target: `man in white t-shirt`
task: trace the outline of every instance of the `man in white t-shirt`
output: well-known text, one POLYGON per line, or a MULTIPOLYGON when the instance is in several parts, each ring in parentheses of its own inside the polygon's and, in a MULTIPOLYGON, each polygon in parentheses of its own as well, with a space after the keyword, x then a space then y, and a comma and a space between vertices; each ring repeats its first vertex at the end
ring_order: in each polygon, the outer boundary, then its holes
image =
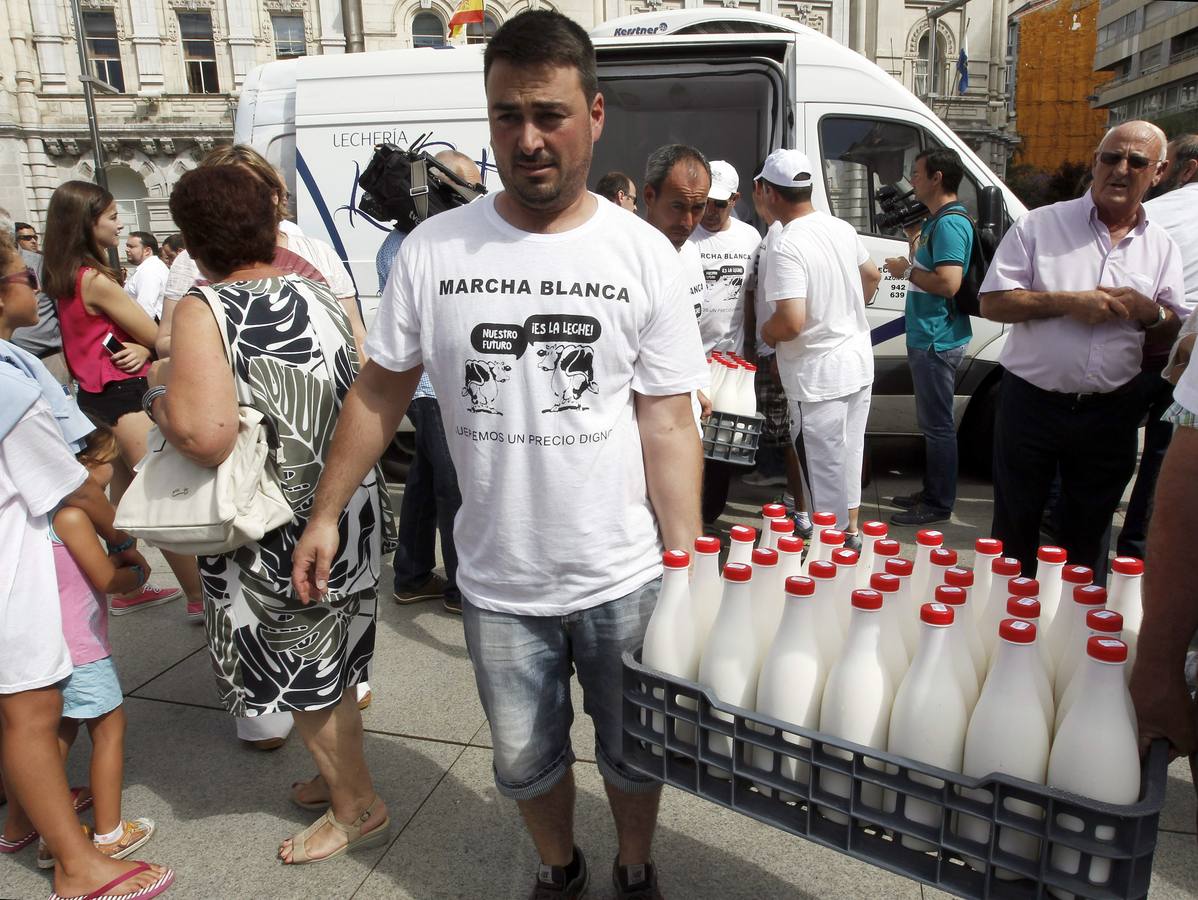
POLYGON ((702 218, 711 181, 711 170, 703 154, 695 148, 680 144, 670 144, 658 148, 648 157, 642 195, 646 209, 646 221, 666 236, 680 255, 687 280, 687 298, 697 320, 701 320, 703 313, 703 295, 707 285, 698 248, 688 240, 702 218))
POLYGON ((163 299, 170 269, 158 256, 158 242, 150 232, 136 231, 129 234, 125 244, 127 262, 135 268, 126 281, 125 286, 126 292, 156 321, 161 320, 163 299))
POLYGON ((367 342, 368 361, 345 401, 306 531, 295 551, 294 585, 305 601, 323 597, 347 497, 387 444, 425 370, 438 396, 464 502, 454 522, 466 641, 491 731, 497 789, 517 802, 540 857, 535 894, 539 897, 580 897, 588 880, 586 861, 574 843, 570 675, 577 672, 596 733, 596 758, 615 816, 620 847, 613 873, 617 897, 660 897, 649 855, 660 786, 623 763, 621 654, 640 645, 660 584, 662 548, 689 548, 699 533, 698 492, 702 457, 689 394, 706 382, 706 364, 677 254, 657 232, 632 214, 586 191, 588 168, 605 120, 592 45, 580 26, 555 11, 535 10, 508 19, 488 45, 483 61, 491 140, 504 190, 426 220, 405 238, 367 342))
POLYGON ((849 532, 851 545, 861 540, 856 536, 864 442, 874 368, 865 301, 875 292, 881 276, 852 226, 814 208, 811 202, 814 169, 802 151, 782 149, 769 154, 759 176, 766 205, 784 228, 770 247, 765 297, 773 312, 762 328, 763 341, 776 349, 778 366, 791 409, 792 433, 801 467, 808 510, 835 512, 839 529, 849 532))

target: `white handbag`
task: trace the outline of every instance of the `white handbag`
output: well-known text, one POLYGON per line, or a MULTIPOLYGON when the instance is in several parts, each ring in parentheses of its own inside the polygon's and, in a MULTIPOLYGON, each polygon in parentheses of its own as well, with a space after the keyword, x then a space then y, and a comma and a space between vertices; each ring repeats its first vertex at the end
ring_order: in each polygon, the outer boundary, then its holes
MULTIPOLYGON (((282 462, 278 438, 264 414, 239 396, 238 434, 231 454, 216 467, 200 467, 167 442, 155 426, 147 437, 147 453, 137 467, 136 474, 120 502, 115 521, 116 527, 161 549, 189 555, 212 555, 226 553, 262 538, 268 532, 294 521, 294 513, 286 500, 277 475, 282 462)), ((226 353, 233 366, 223 305, 211 288, 199 288, 216 319, 226 353)))

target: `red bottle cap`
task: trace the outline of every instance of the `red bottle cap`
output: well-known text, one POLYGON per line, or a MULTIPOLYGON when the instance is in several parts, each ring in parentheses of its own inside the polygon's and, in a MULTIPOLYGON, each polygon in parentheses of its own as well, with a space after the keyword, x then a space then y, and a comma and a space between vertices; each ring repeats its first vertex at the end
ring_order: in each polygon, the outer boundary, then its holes
POLYGON ((874 546, 875 555, 887 557, 898 555, 901 548, 899 542, 894 540, 884 539, 876 542, 874 546))
POLYGON ((876 573, 871 576, 869 586, 873 590, 885 593, 898 592, 900 585, 900 581, 898 577, 893 575, 882 573, 876 573))
POLYGON ((730 533, 732 540, 738 542, 755 542, 757 537, 757 532, 755 528, 749 526, 737 525, 731 528, 730 533))
POLYGON ((772 518, 770 521, 770 528, 772 533, 787 534, 791 534, 794 530, 795 525, 793 520, 786 517, 780 518, 772 518))
POLYGON ((836 575, 836 567, 833 563, 823 560, 818 560, 810 563, 808 567, 808 575, 813 578, 820 579, 833 579, 836 575))
POLYGON ((957 562, 957 554, 955 550, 939 547, 931 551, 930 558, 930 562, 934 565, 945 567, 955 566, 957 562))
POLYGON ((1107 663, 1126 663, 1128 652, 1127 645, 1121 640, 1103 636, 1090 636, 1087 641, 1087 655, 1091 658, 1107 663))
POLYGON ((773 566, 777 564, 778 560, 778 555, 775 550, 768 548, 757 548, 752 551, 751 560, 753 566, 773 566))
POLYGON ((809 596, 814 594, 815 584, 811 578, 803 576, 791 576, 786 579, 785 585, 785 589, 788 594, 800 596, 809 596))
POLYGON ((858 609, 874 611, 881 609, 883 602, 882 594, 874 590, 862 589, 853 591, 851 597, 851 603, 854 609, 858 609))
POLYGON ((1104 606, 1107 600, 1107 590, 1101 586, 1090 584, 1075 586, 1073 593, 1074 602, 1086 606, 1104 606))
POLYGON ((1037 628, 1034 623, 1025 619, 1005 619, 1000 623, 999 634, 1001 638, 1010 642, 1020 644, 1030 644, 1035 641, 1037 628))
POLYGON ((913 570, 913 563, 909 560, 901 558, 888 558, 884 564, 884 573, 902 577, 910 577, 913 570))
POLYGON ((863 534, 872 537, 885 537, 888 532, 888 527, 886 523, 877 521, 870 521, 863 524, 860 529, 863 534))
POLYGON ((742 362, 741 364, 743 368, 747 371, 754 374, 757 370, 757 365, 745 362, 742 362))
POLYGON ((704 536, 696 539, 694 546, 695 552, 707 554, 719 553, 721 548, 721 542, 719 537, 713 536, 704 536))
POLYGON ((926 603, 921 606, 920 615, 921 621, 936 626, 947 626, 953 624, 955 614, 952 607, 941 603, 926 603))
POLYGON ((1019 575, 1021 571, 1021 565, 1018 559, 1007 557, 1000 557, 993 560, 992 565, 992 574, 1007 577, 1015 577, 1019 575))
POLYGON ((1067 558, 1067 551, 1063 548, 1055 546, 1041 546, 1037 552, 1037 557, 1039 561, 1055 564, 1062 564, 1066 562, 1067 558))
POLYGON ((923 546, 934 547, 940 546, 943 542, 943 534, 936 530, 926 529, 918 532, 916 536, 917 543, 923 546))
POLYGON ((935 602, 953 606, 966 604, 967 596, 963 588, 946 585, 938 585, 935 591, 935 602))
POLYGON ((1009 594, 1021 597, 1034 597, 1038 596, 1040 590, 1040 586, 1038 581, 1034 579, 1019 577, 1011 580, 1008 584, 1009 594))
POLYGON ((1111 634, 1117 634, 1121 632, 1123 625, 1123 618, 1121 614, 1113 610, 1101 609, 1088 610, 1086 617, 1086 625, 1089 630, 1111 634))
POLYGON ((980 538, 975 541, 975 552, 979 554, 995 556, 1000 556, 1004 547, 1001 540, 990 538, 980 538))
POLYGON ((945 579, 944 583, 949 586, 964 588, 972 587, 974 582, 974 574, 971 569, 960 567, 953 567, 946 570, 944 574, 945 579))
POLYGON ((1138 558, 1130 557, 1116 557, 1112 564, 1112 571, 1118 574, 1130 576, 1139 576, 1143 574, 1144 570, 1144 562, 1138 558))
POLYGON ((751 581, 752 575, 752 570, 751 566, 739 563, 729 563, 724 566, 723 571, 723 576, 726 581, 734 582, 738 583, 751 581))
POLYGON ((794 535, 786 535, 778 539, 777 546, 778 553, 801 553, 805 545, 802 538, 794 535))
POLYGON ((1031 597, 1008 597, 1007 606, 1007 614, 1014 616, 1027 619, 1038 619, 1040 615, 1040 605, 1039 601, 1031 597))
POLYGON ((782 518, 786 516, 786 508, 783 504, 777 503, 768 503, 763 506, 761 511, 763 516, 767 518, 782 518))
POLYGON ((845 533, 833 528, 827 528, 822 532, 820 537, 821 543, 829 545, 842 546, 845 541, 845 533))
POLYGON ((832 552, 831 557, 832 562, 841 566, 852 566, 857 564, 859 554, 855 551, 847 548, 838 548, 832 552))
POLYGON ((1068 565, 1063 568, 1062 573, 1063 581, 1069 583, 1077 585, 1084 585, 1091 584, 1093 580, 1093 573, 1091 569, 1087 567, 1078 565, 1068 565))
POLYGON ((836 514, 828 512, 814 512, 810 518, 814 525, 824 527, 830 527, 834 528, 836 524, 836 514))
POLYGON ((690 556, 685 550, 668 550, 663 553, 663 567, 674 569, 684 569, 689 567, 690 561, 690 556))

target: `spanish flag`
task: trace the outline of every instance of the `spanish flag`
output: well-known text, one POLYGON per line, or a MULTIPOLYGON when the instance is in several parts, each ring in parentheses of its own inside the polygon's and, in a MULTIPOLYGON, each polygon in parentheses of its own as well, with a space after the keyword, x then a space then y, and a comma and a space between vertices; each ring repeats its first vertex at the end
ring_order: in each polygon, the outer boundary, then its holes
POLYGON ((465 31, 467 25, 471 23, 484 23, 484 0, 461 0, 449 22, 451 40, 461 36, 465 31))

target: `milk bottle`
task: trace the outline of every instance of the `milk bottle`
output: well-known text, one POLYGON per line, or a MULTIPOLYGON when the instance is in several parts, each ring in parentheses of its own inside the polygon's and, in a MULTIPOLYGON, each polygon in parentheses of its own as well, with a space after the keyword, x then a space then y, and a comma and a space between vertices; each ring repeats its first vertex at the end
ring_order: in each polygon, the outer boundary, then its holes
MULTIPOLYGON (((813 603, 815 583, 810 577, 789 577, 785 584, 785 607, 777 634, 763 662, 757 690, 757 711, 764 714, 804 728, 818 729, 819 713, 828 668, 820 645, 813 603)), ((784 757, 779 770, 783 776, 805 784, 810 776, 808 764, 784 757)), ((773 766, 773 752, 756 746, 753 757, 755 766, 768 770, 773 766)), ((809 741, 787 733, 783 739, 801 746, 809 746, 809 741)), ((794 799, 784 794, 783 800, 794 799)))
MULTIPOLYGON (((983 633, 986 627, 985 614, 989 601, 993 562, 1002 556, 1002 541, 990 538, 980 538, 975 541, 975 556, 973 569, 975 574, 975 581, 970 601, 978 627, 979 633, 983 633)), ((984 640, 988 657, 989 647, 984 640)), ((995 623, 995 634, 997 634, 997 623, 995 623)))
POLYGON ((811 539, 811 544, 813 548, 819 548, 821 541, 821 536, 824 530, 837 528, 836 514, 828 512, 815 512, 810 515, 813 531, 811 539))
POLYGON ((844 547, 832 551, 831 560, 837 568, 835 594, 835 608, 840 624, 842 633, 847 635, 849 627, 851 614, 851 594, 855 587, 855 571, 858 560, 858 552, 844 547))
POLYGON ((1116 557, 1112 564, 1109 592, 1108 607, 1120 613, 1123 617, 1123 640, 1128 646, 1128 659, 1125 669, 1129 672, 1134 665, 1142 617, 1141 592, 1141 583, 1144 570, 1144 561, 1133 557, 1116 557))
MULTIPOLYGON (((931 599, 931 565, 930 560, 932 551, 943 544, 943 534, 936 530, 926 529, 918 532, 916 538, 916 548, 911 585, 912 595, 916 603, 915 609, 917 615, 921 604, 931 599)), ((918 627, 916 623, 916 632, 918 627)))
POLYGON ((815 610, 814 615, 826 663, 830 667, 839 657, 845 636, 835 609, 837 567, 829 561, 815 560, 808 568, 808 576, 814 581, 815 588, 811 603, 815 610))
POLYGON ((986 670, 986 654, 974 615, 972 588, 974 583, 974 573, 970 569, 955 566, 945 570, 944 579, 946 586, 959 587, 964 592, 965 602, 953 610, 960 622, 953 625, 963 632, 975 669, 979 685, 984 681, 986 670))
POLYGON ((927 602, 933 602, 935 588, 945 583, 945 572, 957 564, 957 555, 954 550, 941 547, 933 548, 929 556, 929 565, 930 575, 927 589, 930 596, 921 598, 916 598, 921 605, 927 602))
MULTIPOLYGON (((1088 635, 1086 624, 1086 614, 1092 609, 1105 607, 1108 592, 1103 587, 1087 583, 1074 584, 1071 598, 1059 607, 1058 614, 1049 631, 1050 652, 1055 662, 1053 677, 1055 701, 1059 704, 1072 673, 1072 669, 1067 673, 1063 671, 1071 647, 1076 644, 1084 648, 1088 635)), ((1081 658, 1079 652, 1073 660, 1074 668, 1081 658)), ((1084 569, 1088 577, 1091 570, 1084 569)), ((1067 579, 1063 584, 1070 585, 1067 579)))
MULTIPOLYGON (((1080 647, 1069 683, 1056 710, 1054 733, 1059 730, 1069 709, 1076 698, 1082 680, 1077 674, 1084 659, 1089 637, 1100 637, 1112 639, 1121 639, 1122 619, 1121 615, 1113 610, 1091 608, 1087 614, 1086 621, 1088 632, 1080 647)), ((1133 706, 1129 703, 1127 712, 1130 722, 1136 727, 1136 714, 1133 706)), ((1124 669, 1125 680, 1129 675, 1125 664, 1124 669)))
MULTIPOLYGON (((719 701, 749 710, 754 709, 760 665, 759 647, 753 621, 751 592, 752 568, 748 565, 728 562, 723 570, 724 590, 719 612, 700 658, 698 683, 711 690, 719 701)), ((732 738, 713 732, 709 734, 708 746, 713 751, 730 759, 732 754, 732 738)), ((731 761, 726 771, 710 765, 707 770, 715 776, 727 779, 731 777, 731 761)), ((724 712, 712 711, 715 717, 730 723, 734 720, 724 712)))
POLYGON ((701 649, 706 643, 712 626, 718 613, 723 588, 719 568, 720 538, 712 536, 704 536, 696 539, 694 546, 694 565, 691 584, 692 606, 697 644, 701 649))
MULTIPOLYGON (((1136 728, 1125 715, 1129 700, 1122 671, 1127 659, 1127 646, 1120 640, 1092 636, 1087 643, 1087 658, 1079 669, 1080 686, 1075 700, 1065 717, 1055 738, 1049 763, 1047 783, 1051 786, 1097 800, 1115 804, 1130 804, 1138 800, 1141 774, 1136 728)), ((1069 874, 1080 874, 1080 853, 1057 844, 1052 847, 1051 865, 1069 874)), ((1095 856, 1081 877, 1096 885, 1105 885, 1110 879, 1111 859, 1095 856)), ((1079 819, 1058 813, 1055 824, 1067 830, 1081 832, 1085 827, 1079 819)), ((1112 841, 1116 835, 1113 826, 1095 826, 1094 838, 1112 841)), ((1055 896, 1069 898, 1075 896, 1068 892, 1050 889, 1055 896)))
POLYGON ((991 562, 992 575, 991 586, 984 609, 978 609, 982 617, 981 633, 987 652, 988 666, 992 664, 994 651, 997 644, 999 624, 1007 616, 1006 609, 1007 601, 1010 595, 1009 584, 1011 580, 1020 576, 1021 565, 1018 559, 1007 557, 1000 557, 991 562))
POLYGON ((898 577, 884 574, 872 574, 869 587, 882 595, 883 601, 880 617, 882 622, 881 641, 884 662, 886 663, 893 684, 898 685, 906 674, 910 661, 903 642, 898 621, 899 610, 898 595, 900 585, 898 577))
POLYGON ((1043 546, 1038 549, 1037 581, 1040 585, 1041 619, 1039 641, 1044 642, 1055 617, 1060 600, 1063 571, 1067 556, 1064 548, 1053 546, 1043 546))
POLYGON ((830 561, 832 553, 835 549, 842 548, 845 542, 845 533, 839 530, 830 528, 826 528, 819 532, 817 540, 810 549, 807 564, 809 568, 813 561, 830 561))
POLYGON ((871 521, 863 523, 860 527, 862 539, 862 547, 858 564, 855 587, 859 589, 868 587, 869 577, 874 573, 875 545, 880 541, 885 539, 888 532, 888 527, 884 522, 871 521))
POLYGON ((870 575, 884 572, 886 562, 890 559, 898 556, 901 549, 899 542, 887 539, 881 539, 874 543, 874 556, 869 573, 870 575))
MULTIPOLYGON (((702 648, 697 639, 689 581, 690 554, 682 550, 668 550, 663 555, 663 571, 662 582, 657 602, 646 629, 642 653, 642 662, 649 668, 689 681, 695 681, 698 674, 699 659, 702 648)), ((694 725, 676 720, 676 734, 678 739, 692 745, 695 739, 694 725)), ((655 711, 652 715, 652 729, 660 735, 663 731, 663 716, 655 711)), ((664 699, 664 691, 655 688, 654 697, 660 701, 664 699)), ((680 698, 680 704, 693 708, 693 704, 686 698, 680 698)))
POLYGON ((919 607, 915 602, 911 586, 913 567, 912 561, 896 557, 890 557, 885 560, 884 569, 885 573, 899 577, 899 588, 896 599, 901 634, 909 657, 913 655, 918 645, 919 627, 919 607))
POLYGON ((786 578, 802 575, 802 555, 805 544, 802 538, 794 535, 780 537, 776 549, 779 556, 779 576, 784 585, 786 578))
POLYGON ((962 616, 957 611, 964 606, 966 598, 963 588, 941 585, 935 590, 935 602, 952 607, 954 614, 953 621, 946 626, 947 632, 945 640, 952 658, 957 680, 965 700, 967 710, 971 712, 980 695, 981 680, 977 675, 969 647, 962 616))
MULTIPOLYGON (((944 604, 932 603, 921 607, 920 643, 915 657, 896 693, 891 715, 888 747, 890 752, 955 772, 960 772, 969 715, 964 696, 956 678, 956 671, 948 641, 948 628, 953 624, 954 610, 944 604)), ((942 809, 934 804, 908 796, 905 802, 904 816, 912 821, 934 827, 941 824, 942 809)), ((903 833, 900 840, 904 846, 923 851, 933 850, 933 845, 903 833)), ((911 771, 911 778, 934 787, 942 787, 943 782, 911 771)), ((892 792, 887 792, 886 808, 893 811, 892 792)))
POLYGON ((768 535, 763 537, 764 546, 774 550, 777 546, 777 542, 783 537, 792 535, 794 531, 794 521, 789 518, 785 517, 780 519, 773 519, 770 524, 770 531, 768 535))
MULTIPOLYGON (((1027 620, 1005 619, 1000 625, 995 664, 971 717, 966 737, 962 770, 965 775, 979 777, 1001 772, 1039 784, 1044 784, 1049 756, 1050 734, 1042 715, 1033 674, 1039 656, 1034 646, 1036 626, 1027 620)), ((1039 855, 1039 842, 1035 837, 1011 828, 999 828, 998 847, 1033 862, 1039 855)), ((958 818, 958 833, 967 839, 984 843, 990 840, 990 823, 962 812, 958 818)), ((1009 810, 1032 817, 1042 817, 1043 809, 1024 801, 1010 799, 1004 802, 1009 810)), ((962 795, 984 803, 993 803, 993 793, 984 789, 965 790, 962 795)), ((1018 877, 1014 872, 998 869, 994 875, 1005 880, 1018 877)), ((982 871, 985 865, 980 859, 966 859, 975 870, 982 871)))
POLYGON ((787 517, 786 508, 782 503, 768 503, 763 505, 762 510, 762 518, 760 528, 760 537, 763 546, 769 535, 771 522, 775 519, 783 519, 787 517))
MULTIPOLYGON (((1052 685, 1043 662, 1043 648, 1040 643, 1038 625, 1041 607, 1039 601, 1035 597, 1021 596, 1014 596, 1008 599, 1008 614, 1012 617, 1021 619, 1037 625, 1037 632, 1032 642, 1037 648, 1038 665, 1033 665, 1031 675, 1035 682, 1040 703, 1047 724, 1051 731, 1055 716, 1055 705, 1053 697, 1052 685)), ((992 662, 991 675, 994 668, 992 662)))
POLYGON ((763 659, 773 640, 782 614, 785 598, 781 584, 778 579, 778 554, 774 549, 758 548, 752 552, 753 579, 752 596, 753 621, 759 647, 759 658, 763 659))
MULTIPOLYGON (((852 621, 842 654, 829 671, 821 706, 819 731, 882 751, 886 747, 894 688, 888 670, 882 659, 880 610, 884 599, 877 591, 859 590, 852 593, 852 621)), ((819 775, 822 790, 847 799, 853 790, 850 776, 824 769, 819 775)), ((877 785, 862 783, 861 803, 876 808, 881 808, 881 789, 877 785)), ((846 824, 849 817, 837 811, 821 807, 821 812, 835 823, 846 824)), ((849 759, 851 754, 829 748, 828 752, 849 759)))
POLYGON ((736 525, 730 529, 730 549, 727 563, 751 565, 752 552, 757 538, 756 530, 750 526, 736 525))

